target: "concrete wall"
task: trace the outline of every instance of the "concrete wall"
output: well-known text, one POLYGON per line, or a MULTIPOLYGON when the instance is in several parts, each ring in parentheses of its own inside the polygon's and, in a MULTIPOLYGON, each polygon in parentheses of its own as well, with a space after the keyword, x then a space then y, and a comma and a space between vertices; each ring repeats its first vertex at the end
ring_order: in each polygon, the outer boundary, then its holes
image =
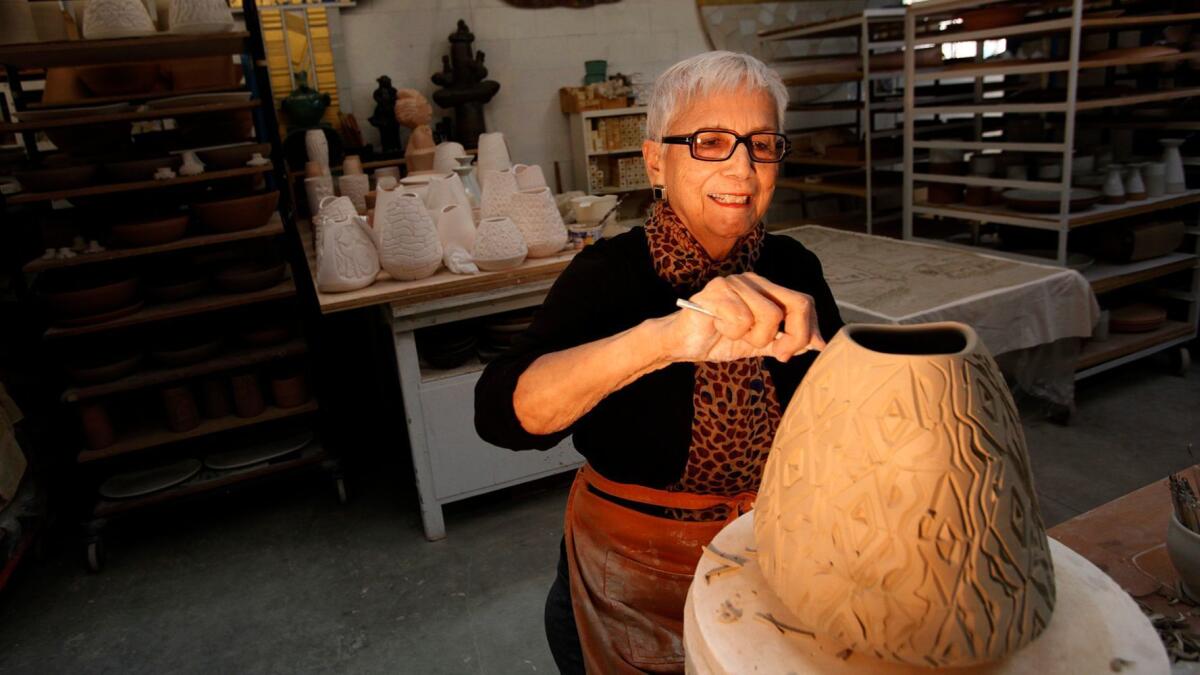
MULTIPOLYGON (((377 142, 375 131, 367 122, 374 105, 371 97, 378 75, 389 74, 395 87, 413 87, 430 96, 435 88, 429 77, 441 67, 441 57, 449 51, 448 35, 455 29, 458 18, 464 19, 476 36, 475 48, 485 52, 490 78, 502 84, 498 95, 485 107, 489 129, 506 132, 514 161, 541 165, 548 178, 553 177, 554 161, 560 164, 565 189, 571 189, 571 151, 567 117, 559 111, 558 87, 581 84, 586 59, 607 59, 610 72, 640 73, 650 79, 678 60, 708 50, 694 0, 626 0, 585 9, 519 9, 498 0, 359 0, 358 6, 341 13, 342 35, 350 79, 339 83, 369 141, 377 142)), ((435 117, 440 118, 440 110, 435 105, 435 117)))

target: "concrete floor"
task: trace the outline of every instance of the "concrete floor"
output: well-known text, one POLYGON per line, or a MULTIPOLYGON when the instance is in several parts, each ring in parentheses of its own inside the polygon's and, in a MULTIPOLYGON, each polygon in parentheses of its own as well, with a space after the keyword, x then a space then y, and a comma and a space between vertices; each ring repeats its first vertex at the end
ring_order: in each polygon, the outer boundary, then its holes
MULTIPOLYGON (((338 506, 324 477, 299 478, 147 520, 121 522, 109 530, 108 568, 98 576, 85 572, 70 541, 51 548, 44 563, 28 565, 0 599, 0 673, 144 673, 275 672, 484 673, 555 672, 542 634, 542 603, 553 573, 568 482, 563 477, 453 506, 447 510, 448 540, 430 544, 422 538, 412 488, 380 479, 392 473, 386 465, 372 468, 351 485, 357 496, 347 507, 338 506)), ((1164 374, 1164 365, 1153 361, 1122 368, 1082 383, 1078 393, 1078 413, 1069 428, 1038 420, 1026 426, 1044 516, 1052 525, 1192 463, 1185 447, 1200 440, 1200 374, 1180 378, 1164 374)))

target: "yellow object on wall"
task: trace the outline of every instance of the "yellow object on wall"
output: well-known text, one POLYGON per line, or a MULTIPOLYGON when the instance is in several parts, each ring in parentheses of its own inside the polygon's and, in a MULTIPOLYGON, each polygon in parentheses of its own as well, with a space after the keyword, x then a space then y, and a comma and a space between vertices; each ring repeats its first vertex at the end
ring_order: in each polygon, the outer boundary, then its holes
MULTIPOLYGON (((325 7, 311 6, 302 11, 264 8, 260 13, 269 76, 277 111, 281 101, 290 94, 294 86, 293 74, 301 72, 308 73, 309 86, 330 95, 331 102, 323 117, 323 121, 338 129, 339 98, 330 35, 328 16, 325 7)), ((286 130, 287 120, 280 116, 281 126, 286 130)), ((289 3, 279 0, 276 5, 289 3)), ((260 0, 259 5, 267 4, 260 0)))

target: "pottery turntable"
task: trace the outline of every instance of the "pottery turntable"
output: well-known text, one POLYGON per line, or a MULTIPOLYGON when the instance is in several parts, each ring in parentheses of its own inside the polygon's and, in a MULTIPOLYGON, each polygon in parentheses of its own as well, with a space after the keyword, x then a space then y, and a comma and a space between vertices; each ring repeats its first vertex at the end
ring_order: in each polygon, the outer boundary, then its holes
POLYGON ((1072 550, 1046 536, 1037 503, 1023 434, 1013 401, 995 363, 969 326, 944 323, 915 326, 851 325, 840 332, 810 369, 780 424, 754 510, 723 528, 700 559, 683 614, 687 673, 709 675, 757 672, 807 675, 841 673, 1071 674, 1112 673, 1165 675, 1171 668, 1159 637, 1136 603, 1106 574, 1072 550))

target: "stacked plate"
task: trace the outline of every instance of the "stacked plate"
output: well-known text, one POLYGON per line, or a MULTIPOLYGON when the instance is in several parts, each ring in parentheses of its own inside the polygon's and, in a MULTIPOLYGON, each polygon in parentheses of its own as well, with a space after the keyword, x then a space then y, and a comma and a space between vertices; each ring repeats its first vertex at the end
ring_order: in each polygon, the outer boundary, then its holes
POLYGON ((532 310, 521 310, 491 317, 484 326, 483 339, 479 347, 479 356, 482 361, 487 362, 502 354, 511 348, 517 337, 526 331, 532 322, 533 314, 532 310))
POLYGON ((480 339, 473 324, 456 323, 433 327, 417 331, 416 340, 419 354, 430 367, 441 369, 455 368, 462 365, 475 356, 480 339))

